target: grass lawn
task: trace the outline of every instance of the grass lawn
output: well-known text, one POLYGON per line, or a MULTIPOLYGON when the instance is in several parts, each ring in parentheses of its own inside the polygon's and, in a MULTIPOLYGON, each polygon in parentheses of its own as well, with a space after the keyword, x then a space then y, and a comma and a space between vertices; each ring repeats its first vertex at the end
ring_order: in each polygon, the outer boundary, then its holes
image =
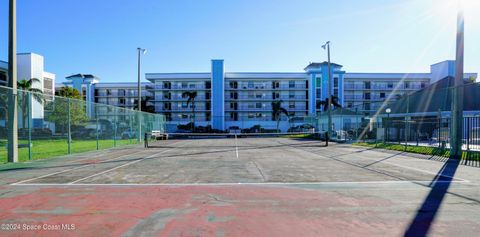
MULTIPOLYGON (((68 154, 68 146, 67 139, 54 139, 50 140, 32 140, 32 160, 44 159, 68 154)), ((71 144, 71 153, 78 153, 90 151, 93 151, 97 149, 97 140, 73 140, 71 144)), ((98 141, 98 149, 105 149, 114 147, 114 142, 116 143, 115 146, 120 146, 134 144, 138 143, 135 139, 129 140, 121 140, 106 139, 98 141)), ((4 141, 0 141, 0 163, 7 163, 7 157, 6 140, 2 140, 4 141)), ((29 157, 29 151, 28 147, 19 148, 19 161, 28 161, 29 157)), ((24 140, 19 140, 19 144, 28 144, 28 141, 24 140)))
MULTIPOLYGON (((396 144, 378 143, 372 143, 358 142, 352 144, 362 146, 378 148, 391 150, 402 151, 420 154, 446 157, 450 157, 450 149, 443 149, 436 147, 429 147, 417 146, 396 144)), ((462 155, 462 159, 476 161, 480 161, 480 152, 472 151, 463 151, 462 155)))

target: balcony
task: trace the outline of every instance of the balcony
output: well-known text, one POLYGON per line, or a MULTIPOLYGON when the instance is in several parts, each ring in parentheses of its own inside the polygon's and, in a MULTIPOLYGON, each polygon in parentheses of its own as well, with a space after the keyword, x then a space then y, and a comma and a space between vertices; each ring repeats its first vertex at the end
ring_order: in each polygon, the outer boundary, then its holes
POLYGON ((240 95, 236 98, 238 99, 230 98, 230 95, 226 95, 224 98, 226 99, 224 100, 247 100, 254 101, 263 100, 275 100, 279 99, 286 100, 306 100, 306 96, 304 95, 281 95, 278 97, 277 97, 274 99, 273 98, 271 94, 267 95, 263 95, 259 96, 255 95, 254 96, 244 95, 240 95))
MULTIPOLYGON (((161 96, 157 96, 155 99, 157 101, 187 101, 188 99, 189 98, 184 98, 180 95, 173 95, 169 98, 166 98, 161 96)), ((195 99, 196 101, 203 100, 210 100, 210 98, 206 99, 206 96, 202 95, 198 95, 195 99)))
POLYGON ((238 88, 234 88, 227 84, 225 87, 226 90, 292 90, 307 89, 307 85, 305 84, 296 84, 292 86, 288 85, 281 85, 278 87, 274 88, 270 85, 260 86, 250 86, 250 87, 247 85, 239 85, 238 88))
POLYGON ((171 85, 169 88, 168 86, 164 87, 164 85, 157 85, 159 84, 155 85, 153 89, 156 90, 182 90, 186 91, 197 90, 210 90, 205 87, 205 85, 186 86, 176 85, 171 85))

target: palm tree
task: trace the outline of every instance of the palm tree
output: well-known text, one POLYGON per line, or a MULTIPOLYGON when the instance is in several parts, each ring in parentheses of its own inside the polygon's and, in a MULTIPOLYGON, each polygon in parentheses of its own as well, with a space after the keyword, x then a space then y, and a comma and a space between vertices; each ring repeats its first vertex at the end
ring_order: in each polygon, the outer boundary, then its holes
POLYGON ((276 119, 277 123, 277 133, 279 130, 279 126, 281 114, 284 113, 287 117, 287 118, 289 117, 289 113, 288 112, 285 108, 281 107, 282 100, 278 100, 280 101, 273 101, 271 105, 272 105, 272 109, 273 119, 276 119))
POLYGON ((42 89, 34 88, 32 87, 34 82, 38 82, 40 83, 42 82, 38 79, 36 78, 32 78, 28 80, 22 80, 17 82, 17 89, 25 91, 22 96, 19 96, 19 102, 22 109, 22 115, 23 127, 24 129, 26 125, 26 121, 28 114, 29 98, 28 100, 29 95, 25 92, 28 91, 33 93, 30 93, 32 98, 39 103, 42 104, 44 100, 43 93, 42 89))
POLYGON ((192 106, 192 132, 194 131, 195 125, 194 126, 195 120, 195 99, 197 95, 197 92, 193 91, 187 91, 182 93, 182 98, 188 98, 187 103, 187 108, 191 102, 192 106))
MULTIPOLYGON (((329 98, 324 99, 326 100, 321 101, 317 101, 316 106, 319 109, 323 107, 323 111, 324 111, 328 110, 329 106, 329 98)), ((332 107, 335 107, 342 108, 338 101, 340 99, 336 96, 331 96, 332 100, 331 105, 332 103, 332 107)))
MULTIPOLYGON (((141 111, 151 113, 155 113, 155 108, 154 106, 150 104, 150 100, 153 98, 149 96, 145 96, 141 98, 141 111)), ((135 101, 134 105, 134 109, 138 109, 138 101, 135 101)))

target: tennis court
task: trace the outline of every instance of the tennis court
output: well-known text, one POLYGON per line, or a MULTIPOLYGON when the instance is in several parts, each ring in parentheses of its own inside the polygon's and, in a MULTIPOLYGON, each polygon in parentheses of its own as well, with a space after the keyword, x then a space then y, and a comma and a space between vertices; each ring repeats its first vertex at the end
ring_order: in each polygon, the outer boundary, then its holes
MULTIPOLYGON (((135 146, 80 154, 27 164, 23 167, 0 170, 0 206, 0 219, 2 223, 50 223, 75 224, 75 230, 65 230, 37 233, 62 236, 67 232, 76 235, 106 234, 110 235, 145 236, 157 235, 166 236, 299 236, 340 235, 344 236, 375 235, 402 235, 412 233, 451 235, 458 233, 469 235, 479 231, 480 191, 480 168, 461 165, 457 162, 441 162, 425 156, 332 143, 327 148, 324 141, 309 138, 278 136, 212 136, 174 138, 149 143, 150 148, 135 146)), ((26 233, 19 231, 8 234, 19 235, 26 233)))

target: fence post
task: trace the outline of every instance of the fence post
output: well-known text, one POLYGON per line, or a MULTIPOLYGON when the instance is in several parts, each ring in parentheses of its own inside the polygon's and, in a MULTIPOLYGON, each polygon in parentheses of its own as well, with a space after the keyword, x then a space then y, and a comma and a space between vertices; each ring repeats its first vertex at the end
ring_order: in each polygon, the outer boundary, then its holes
POLYGON ((99 124, 98 113, 96 113, 96 149, 99 150, 99 124))
POLYGON ((467 149, 469 152, 470 148, 470 119, 469 117, 465 117, 466 123, 466 135, 467 149))
POLYGON ((28 93, 28 114, 28 153, 28 159, 31 160, 32 160, 32 130, 31 132, 32 123, 31 119, 32 115, 32 110, 31 112, 32 106, 31 101, 32 99, 31 92, 23 92, 25 93, 23 94, 28 93))
POLYGON ((129 127, 130 125, 129 133, 128 138, 129 136, 129 144, 130 144, 132 143, 131 138, 133 129, 132 131, 132 117, 130 113, 129 118, 129 127))
POLYGON ((67 132, 68 146, 68 154, 71 154, 71 113, 70 102, 70 98, 67 98, 67 103, 68 119, 68 128, 67 132))
POLYGON ((114 109, 113 124, 114 128, 113 141, 113 146, 116 147, 116 143, 117 131, 117 121, 118 123, 117 115, 117 111, 118 110, 114 109))
POLYGON ((441 123, 442 117, 440 109, 438 111, 439 116, 438 114, 438 116, 439 120, 438 118, 438 136, 437 134, 438 140, 438 146, 440 149, 441 145, 441 123))

